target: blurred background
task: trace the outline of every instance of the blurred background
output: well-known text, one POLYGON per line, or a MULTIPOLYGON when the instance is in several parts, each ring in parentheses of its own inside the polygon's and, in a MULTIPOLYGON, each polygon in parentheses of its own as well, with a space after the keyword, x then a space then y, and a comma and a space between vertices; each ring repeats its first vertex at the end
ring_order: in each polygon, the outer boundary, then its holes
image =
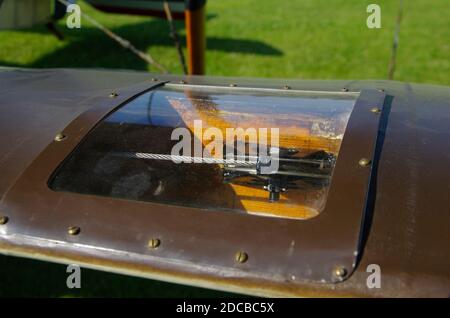
MULTIPOLYGON (((398 0, 219 0, 208 0, 206 7, 206 54, 205 63, 206 75, 309 79, 387 79, 400 4, 398 0), (365 10, 371 2, 381 6, 381 29, 369 29, 365 23, 369 14, 365 10)), ((128 69, 155 72, 159 71, 120 46, 83 18, 81 29, 68 29, 63 19, 56 22, 56 27, 64 39, 59 39, 44 25, 22 29, 0 31, 0 66, 43 68, 51 67, 128 69)), ((0 297, 184 297, 235 296, 231 294, 82 269, 82 289, 69 291, 66 286, 66 266, 10 257, 0 256, 0 297)), ((446 0, 406 0, 403 5, 402 16, 398 31, 398 46, 393 80, 450 85, 450 2, 446 0)), ((138 49, 150 54, 171 73, 181 74, 183 70, 166 19, 104 13, 93 8, 83 1, 77 1, 83 11, 115 33, 128 40, 138 49)), ((182 49, 186 55, 186 33, 184 20, 176 20, 174 24, 177 31, 182 49)))

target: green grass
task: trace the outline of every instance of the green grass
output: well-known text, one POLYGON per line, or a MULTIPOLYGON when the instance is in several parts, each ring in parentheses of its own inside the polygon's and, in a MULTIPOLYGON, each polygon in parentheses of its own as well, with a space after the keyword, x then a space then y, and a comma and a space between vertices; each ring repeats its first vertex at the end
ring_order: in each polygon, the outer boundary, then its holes
MULTIPOLYGON (((207 75, 270 77, 308 79, 386 79, 398 4, 397 0, 293 0, 289 1, 269 0, 209 0, 207 26, 207 75), (382 28, 369 30, 366 26, 366 6, 374 1, 382 6, 382 28)), ((31 67, 91 67, 145 70, 156 71, 122 48, 84 21, 81 30, 67 30, 62 21, 59 26, 66 39, 60 42, 43 27, 17 31, 0 31, 0 65, 31 67)), ((82 290, 70 290, 65 287, 66 275, 64 266, 22 259, 0 256, 0 296, 52 296, 56 297, 75 296, 129 296, 133 297, 162 296, 231 296, 229 294, 88 270, 82 270, 82 290)), ((395 80, 432 83, 450 85, 450 6, 448 0, 407 0, 405 4, 395 80)), ((176 52, 168 35, 168 26, 165 20, 150 18, 103 14, 82 3, 83 10, 120 35, 128 39, 139 48, 148 52, 173 73, 181 73, 176 52)), ((185 34, 182 23, 178 22, 177 26, 184 44, 185 34)))
MULTIPOLYGON (((218 75, 291 78, 306 79, 386 79, 398 4, 398 0, 383 0, 375 1, 382 7, 382 29, 367 29, 365 22, 367 17, 366 6, 373 0, 298 0, 288 1, 266 0, 208 0, 207 39, 207 75, 218 75)), ((33 67, 102 67, 156 71, 122 48, 84 21, 81 30, 68 30, 62 21, 59 26, 67 38, 60 42, 42 27, 20 31, 0 31, 0 65, 13 65, 33 67)), ((447 0, 407 0, 405 5, 395 79, 403 81, 450 84, 450 6, 447 0)), ((176 52, 168 35, 168 27, 166 21, 154 18, 111 15, 97 12, 82 2, 82 9, 119 34, 128 39, 138 47, 150 53, 173 73, 181 73, 176 52)), ((176 23, 184 43, 185 35, 182 23, 176 23)))
POLYGON ((70 273, 66 273, 66 265, 57 264, 13 257, 0 256, 0 298, 7 297, 131 297, 135 298, 154 297, 236 297, 236 295, 222 292, 167 283, 151 280, 85 269, 81 268, 81 289, 68 289, 65 282, 70 273))

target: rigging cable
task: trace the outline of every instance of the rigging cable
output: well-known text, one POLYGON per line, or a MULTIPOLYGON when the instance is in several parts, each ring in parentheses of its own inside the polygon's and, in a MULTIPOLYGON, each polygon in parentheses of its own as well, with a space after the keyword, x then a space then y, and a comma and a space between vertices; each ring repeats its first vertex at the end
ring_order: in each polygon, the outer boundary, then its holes
POLYGON ((403 0, 399 0, 399 7, 397 15, 396 26, 394 34, 394 36, 392 48, 391 59, 389 65, 388 74, 388 78, 389 80, 393 80, 396 64, 397 50, 399 42, 399 36, 401 24, 403 13, 403 8, 404 4, 403 0))
MULTIPOLYGON (((143 60, 156 68, 160 71, 164 73, 168 73, 167 69, 163 66, 155 61, 150 54, 144 52, 138 49, 129 41, 123 38, 107 28, 91 17, 88 14, 81 12, 81 16, 103 32, 109 37, 115 41, 124 48, 129 50, 143 60)), ((61 3, 67 7, 72 4, 65 0, 57 0, 61 3)))
POLYGON ((187 74, 187 69, 183 52, 180 43, 179 37, 175 27, 169 3, 166 1, 164 1, 164 10, 166 14, 167 19, 169 23, 170 31, 170 35, 174 41, 175 47, 176 47, 180 63, 184 74, 187 74))

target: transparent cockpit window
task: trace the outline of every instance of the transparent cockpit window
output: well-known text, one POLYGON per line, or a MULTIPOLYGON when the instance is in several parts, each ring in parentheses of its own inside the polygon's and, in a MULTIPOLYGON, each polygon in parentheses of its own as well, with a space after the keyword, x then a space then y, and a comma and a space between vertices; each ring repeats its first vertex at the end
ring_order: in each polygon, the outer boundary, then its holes
POLYGON ((278 217, 304 219, 316 216, 324 208, 331 178, 345 130, 357 96, 349 94, 267 90, 263 89, 258 90, 167 85, 139 96, 114 112, 99 123, 56 172, 49 185, 53 190, 64 191, 201 208, 207 210, 216 209, 278 217))

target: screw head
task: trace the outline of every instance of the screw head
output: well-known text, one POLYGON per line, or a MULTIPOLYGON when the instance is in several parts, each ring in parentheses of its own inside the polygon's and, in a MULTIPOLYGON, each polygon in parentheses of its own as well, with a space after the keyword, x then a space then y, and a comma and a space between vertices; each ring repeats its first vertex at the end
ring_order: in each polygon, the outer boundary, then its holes
POLYGON ((342 266, 339 266, 335 268, 333 272, 334 276, 341 280, 347 275, 347 270, 346 268, 342 266))
POLYGON ((350 90, 347 88, 342 88, 341 91, 343 92, 347 92, 350 90))
POLYGON ((81 228, 76 226, 70 226, 68 229, 68 234, 73 235, 77 235, 81 232, 81 228))
POLYGON ((242 251, 238 251, 235 256, 235 261, 239 263, 245 263, 248 259, 248 254, 242 251))
POLYGON ((157 80, 159 79, 155 78, 150 79, 154 82, 159 81, 157 80))
POLYGON ((0 216, 0 225, 3 225, 7 223, 9 219, 7 216, 0 216))
POLYGON ((233 83, 229 84, 230 87, 236 87, 237 85, 233 83))
POLYGON ((149 240, 148 245, 149 248, 153 248, 154 249, 160 246, 161 242, 160 239, 156 238, 153 238, 149 240))
POLYGON ((377 114, 381 113, 381 109, 377 107, 373 107, 373 109, 372 107, 370 111, 373 113, 376 113, 377 114))
POLYGON ((115 98, 119 96, 117 92, 111 92, 109 96, 111 98, 115 98))
POLYGON ((63 134, 61 133, 59 133, 55 136, 54 140, 58 142, 61 141, 67 137, 63 134))
POLYGON ((366 167, 370 165, 371 163, 372 162, 368 159, 366 158, 361 158, 359 161, 359 165, 362 167, 366 167))
POLYGON ((287 85, 285 85, 284 84, 283 89, 287 90, 291 89, 291 87, 287 85))
POLYGON ((179 84, 186 84, 186 81, 182 80, 181 81, 180 79, 179 84))

